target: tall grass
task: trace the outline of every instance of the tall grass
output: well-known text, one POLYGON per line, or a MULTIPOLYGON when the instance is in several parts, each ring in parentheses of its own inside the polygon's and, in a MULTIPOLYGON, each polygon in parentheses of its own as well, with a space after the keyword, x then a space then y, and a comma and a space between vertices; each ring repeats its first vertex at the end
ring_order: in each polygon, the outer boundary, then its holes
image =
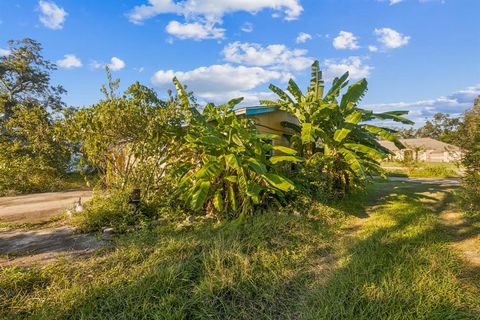
POLYGON ((441 195, 449 196, 450 191, 428 186, 405 186, 397 182, 373 185, 373 194, 381 206, 365 213, 366 197, 358 196, 336 208, 315 204, 301 216, 275 212, 268 212, 244 219, 220 223, 202 218, 188 226, 166 218, 159 225, 116 237, 112 245, 92 257, 72 262, 66 261, 45 267, 35 266, 30 268, 8 267, 0 270, 0 319, 475 319, 480 317, 480 279, 466 277, 464 265, 450 248, 448 235, 438 222, 437 215, 451 199, 440 199, 441 195), (345 219, 346 214, 362 217, 345 219))

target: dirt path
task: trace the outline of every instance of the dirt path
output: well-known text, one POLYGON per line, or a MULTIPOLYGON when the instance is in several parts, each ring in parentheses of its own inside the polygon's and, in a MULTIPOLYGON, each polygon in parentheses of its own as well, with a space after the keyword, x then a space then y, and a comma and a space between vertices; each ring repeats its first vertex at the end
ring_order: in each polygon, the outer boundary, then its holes
POLYGON ((32 225, 47 221, 73 207, 74 202, 81 198, 82 202, 89 200, 92 195, 92 191, 72 191, 34 194, 11 197, 0 197, 0 222, 7 225, 7 230, 0 231, 0 267, 12 265, 19 266, 30 265, 36 263, 43 264, 51 262, 61 258, 75 258, 87 255, 105 243, 91 235, 79 234, 71 227, 63 225, 52 227, 36 227, 32 225), (27 230, 21 225, 30 225, 27 230), (8 229, 11 225, 14 228, 8 229))
POLYGON ((0 197, 0 223, 5 223, 13 225, 24 224, 32 224, 44 222, 72 207, 74 202, 79 200, 86 201, 92 197, 92 192, 87 190, 75 191, 57 192, 33 194, 10 197, 0 197))
POLYGON ((66 226, 56 228, 50 228, 22 231, 24 230, 13 230, 0 232, 0 266, 24 266, 36 263, 41 264, 52 262, 60 258, 76 258, 88 255, 105 243, 91 235, 76 233, 73 228, 66 226))

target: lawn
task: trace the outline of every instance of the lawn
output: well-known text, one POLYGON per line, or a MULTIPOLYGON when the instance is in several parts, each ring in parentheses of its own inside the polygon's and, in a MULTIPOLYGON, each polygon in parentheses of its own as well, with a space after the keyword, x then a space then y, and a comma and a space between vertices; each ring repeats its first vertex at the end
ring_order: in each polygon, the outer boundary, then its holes
POLYGON ((414 163, 392 162, 384 162, 381 166, 385 169, 388 176, 404 177, 421 178, 454 178, 461 177, 463 172, 463 168, 459 167, 458 163, 442 163, 418 162, 414 163))
POLYGON ((438 216, 445 210, 452 209, 453 190, 449 187, 403 183, 378 183, 369 187, 367 196, 358 194, 342 205, 328 206, 317 205, 305 215, 266 213, 249 218, 220 223, 207 219, 198 219, 191 225, 181 224, 179 220, 166 218, 154 227, 147 227, 115 238, 111 246, 94 256, 74 262, 64 261, 51 266, 25 268, 11 267, 0 270, 0 319, 259 319, 471 319, 480 318, 480 278, 452 245, 452 234, 438 216))

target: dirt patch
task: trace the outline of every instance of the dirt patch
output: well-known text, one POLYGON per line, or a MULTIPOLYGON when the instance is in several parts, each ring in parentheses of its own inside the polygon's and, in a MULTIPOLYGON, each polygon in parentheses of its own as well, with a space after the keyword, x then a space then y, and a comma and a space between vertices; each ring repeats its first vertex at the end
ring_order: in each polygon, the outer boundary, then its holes
POLYGON ((441 213, 439 217, 441 222, 447 229, 453 240, 452 247, 462 254, 464 259, 470 264, 476 267, 480 267, 480 226, 471 223, 465 218, 461 212, 454 210, 446 210, 441 213))
POLYGON ((51 228, 32 230, 13 230, 0 232, 0 266, 7 266, 11 265, 20 266, 30 265, 36 263, 43 264, 51 262, 60 258, 66 258, 86 256, 102 246, 105 243, 91 235, 76 233, 74 228, 66 226, 56 228, 51 228))

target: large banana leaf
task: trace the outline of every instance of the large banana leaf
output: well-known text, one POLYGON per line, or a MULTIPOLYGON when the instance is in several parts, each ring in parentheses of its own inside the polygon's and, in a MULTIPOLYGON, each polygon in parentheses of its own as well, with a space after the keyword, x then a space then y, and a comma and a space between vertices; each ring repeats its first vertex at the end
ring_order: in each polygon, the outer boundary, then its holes
POLYGON ((272 164, 276 164, 282 162, 290 162, 294 163, 303 162, 304 160, 304 158, 298 156, 286 155, 281 155, 279 156, 273 156, 269 159, 272 164))
POLYGON ((211 184, 210 181, 201 181, 198 186, 193 187, 195 190, 191 197, 190 204, 191 208, 195 210, 198 210, 202 208, 206 201, 211 184))
POLYGON ((291 148, 283 146, 272 146, 272 149, 283 153, 289 155, 296 155, 297 153, 297 151, 291 148))
POLYGON ((363 79, 359 81, 350 86, 345 94, 343 95, 340 106, 343 110, 349 108, 349 105, 353 107, 357 105, 368 89, 368 82, 364 79, 363 79))
POLYGON ((350 150, 363 153, 374 159, 381 159, 385 157, 385 154, 371 147, 369 147, 365 145, 354 143, 346 143, 345 142, 344 147, 350 150))
POLYGON ((271 173, 267 173, 263 176, 265 176, 265 178, 268 182, 270 184, 276 188, 285 192, 292 190, 295 188, 293 182, 286 178, 276 174, 271 173))

